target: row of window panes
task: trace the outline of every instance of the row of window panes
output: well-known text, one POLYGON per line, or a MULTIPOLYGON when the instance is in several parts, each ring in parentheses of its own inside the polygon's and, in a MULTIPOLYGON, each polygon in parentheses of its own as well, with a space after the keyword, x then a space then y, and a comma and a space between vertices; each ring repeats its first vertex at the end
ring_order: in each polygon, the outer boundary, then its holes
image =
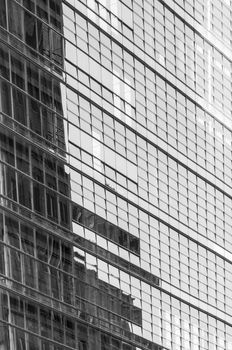
MULTIPOLYGON (((146 161, 146 153, 145 153, 143 154, 142 155, 142 159, 146 161)), ((144 164, 143 165, 143 170, 147 171, 146 167, 146 163, 144 164), (145 169, 144 167, 145 165, 145 169)), ((154 154, 154 149, 152 150, 151 148, 151 153, 154 154)), ((139 139, 137 142, 137 145, 140 145, 139 139)), ((151 162, 151 157, 149 154, 149 159, 151 162)), ((148 180, 146 176, 144 179, 146 181, 148 180)), ((139 152, 139 148, 138 146, 138 150, 139 152)), ((163 174, 162 172, 162 176, 163 178, 163 174)), ((142 172, 145 174, 147 173, 142 172)), ((160 154, 159 158, 161 156, 160 154)), ((142 183, 141 180, 140 183, 142 183)), ((181 171, 183 171, 182 169, 181 171)), ((139 161, 139 158, 138 159, 139 161)), ((140 178, 140 175, 139 176, 140 178)))
MULTIPOLYGON (((2 292, 2 297, 5 302, 2 312, 8 315, 11 320, 11 326, 6 325, 9 317, 5 318, 1 328, 3 328, 2 338, 3 345, 8 348, 14 344, 18 350, 23 350, 27 348, 33 348, 35 350, 52 348, 56 350, 76 348, 83 350, 87 350, 98 344, 104 349, 115 350, 131 350, 133 347, 124 341, 123 342, 115 337, 96 329, 92 326, 90 327, 81 321, 85 319, 85 313, 79 316, 79 320, 76 320, 69 316, 65 316, 57 311, 48 310, 43 307, 39 306, 35 303, 26 301, 16 296, 6 292, 2 292), (38 330, 41 330, 41 334, 38 336, 38 330), (35 333, 32 336, 31 332, 35 333), (11 332, 11 337, 8 336, 11 332), (22 328, 20 331, 18 327, 22 328), (12 319, 14 320, 12 325, 12 319)), ((100 321, 98 325, 104 328, 104 321, 100 321)), ((156 349, 155 344, 150 346, 156 349)), ((114 326, 116 331, 118 326, 114 326)), ((127 335, 125 330, 123 335, 127 335)))
MULTIPOLYGON (((163 301, 162 303, 156 302, 154 309, 154 313, 152 319, 148 314, 146 315, 147 321, 144 321, 145 328, 144 329, 144 334, 149 338, 151 333, 158 338, 158 334, 161 333, 156 333, 161 326, 162 333, 166 335, 165 340, 165 344, 171 338, 175 336, 172 333, 172 328, 180 328, 180 323, 185 321, 187 327, 184 331, 182 330, 185 333, 189 328, 189 337, 196 335, 196 328, 200 327, 200 328, 205 330, 200 335, 197 331, 198 337, 207 340, 210 338, 213 342, 213 332, 217 331, 217 341, 221 343, 227 337, 227 333, 224 330, 223 323, 219 322, 218 321, 216 326, 216 320, 209 318, 209 321, 206 315, 201 312, 199 316, 201 316, 201 320, 199 322, 197 312, 189 306, 182 304, 173 298, 171 298, 163 293, 160 295, 156 292, 153 297, 155 302, 156 299, 162 297, 163 301), (170 328, 166 329, 166 321, 169 320, 170 328), (160 307, 162 307, 162 311, 160 315, 161 318, 158 316, 160 307), (149 324, 152 320, 154 328, 149 324), (192 316, 190 321, 189 316, 190 312, 192 316), (170 301, 172 304, 169 306, 170 301), (217 325, 217 329, 213 328, 216 327, 217 325), (150 322, 148 321, 150 318, 150 322)), ((32 306, 28 312, 28 317, 30 317, 30 311, 35 310, 35 314, 37 315, 36 308, 38 307, 34 306, 34 309, 32 306)), ((32 318, 30 318, 30 326, 33 328, 34 323, 32 318)), ((62 334, 56 334, 62 343, 62 334)), ((61 327, 62 321, 60 324, 58 319, 55 319, 61 327)), ((49 321, 49 315, 47 312, 46 314, 49 321)), ((119 332, 119 327, 115 327, 114 332, 117 328, 119 332)), ((24 308, 24 306, 21 302, 21 308, 24 308)), ((20 314, 20 310, 17 310, 19 316, 20 314)), ((20 322, 19 317, 16 322, 20 322)), ((229 332, 229 327, 227 327, 227 331, 229 332)), ((123 334, 125 335, 129 334, 129 332, 123 334)), ((228 339, 230 339, 229 336, 231 334, 228 334, 228 339)), ((136 337, 137 341, 140 337, 136 337)), ((19 305, 19 304, 16 300, 16 304, 19 305)), ((183 333, 179 336, 183 336, 183 333)), ((35 318, 38 320, 38 317, 35 318)), ((22 326, 22 322, 20 325, 22 326)), ((176 336, 175 339, 176 342, 176 336)))
MULTIPOLYGON (((37 270, 40 275, 41 279, 39 283, 40 291, 43 291, 46 295, 50 284, 47 280, 47 275, 51 280, 52 296, 62 300, 64 296, 62 286, 64 282, 65 296, 65 301, 69 303, 73 296, 66 292, 72 290, 72 281, 70 277, 64 273, 63 275, 60 270, 56 272, 56 265, 60 263, 58 260, 59 258, 56 253, 60 253, 59 244, 52 239, 50 242, 52 245, 51 257, 49 259, 50 263, 52 262, 53 266, 48 266, 44 263, 40 263, 37 270), (51 269, 51 274, 47 271, 51 269)), ((100 316, 99 321, 100 322, 105 310, 99 310, 99 314, 92 314, 89 302, 100 303, 104 301, 105 304, 106 299, 103 295, 98 298, 93 300, 91 299, 93 295, 89 290, 90 286, 86 286, 80 284, 80 281, 77 281, 76 289, 77 295, 75 303, 80 311, 88 317, 88 309, 90 313, 89 315, 97 318, 100 316), (88 299, 89 294, 90 299, 87 305, 85 305, 84 298, 82 303, 80 303, 83 297, 88 299), (84 308, 82 311, 82 305, 84 308)), ((92 285, 93 273, 87 271, 93 269, 92 262, 97 260, 90 256, 91 255, 86 256, 86 265, 87 269, 86 272, 80 267, 85 265, 85 257, 80 249, 74 249, 74 254, 75 270, 78 276, 84 278, 85 282, 87 278, 92 285)), ((104 294, 108 288, 108 293, 118 293, 117 288, 107 285, 104 281, 105 277, 108 281, 108 283, 112 283, 117 285, 115 274, 117 269, 109 266, 108 278, 106 273, 107 269, 107 264, 105 270, 105 263, 99 261, 100 265, 99 275, 101 275, 99 282, 98 289, 100 286, 100 282, 101 282, 104 294)), ((14 266, 8 277, 14 278, 15 282, 12 282, 12 289, 16 288, 20 290, 21 275, 20 271, 20 267, 16 268, 16 260, 22 261, 26 260, 26 256, 21 256, 13 250, 9 250, 9 258, 11 261, 11 266, 14 266)), ((35 268, 35 260, 32 261, 28 256, 27 261, 24 266, 25 270, 23 268, 24 274, 24 283, 34 288, 34 280, 36 277, 35 270, 33 274, 28 270, 35 268), (30 266, 30 268, 25 268, 26 266, 30 266)), ((133 313, 130 317, 135 317, 132 322, 140 323, 141 315, 140 317, 139 310, 135 305, 133 313)), ((43 260, 43 262, 48 250, 42 249, 39 253, 39 258, 43 260)), ((118 327, 117 327, 120 333, 121 323, 120 319, 112 315, 112 319, 117 319, 118 327)), ((65 260, 69 258, 69 250, 65 249, 65 260)), ((130 296, 126 296, 126 294, 121 293, 123 298, 130 298, 130 296)), ((129 281, 124 272, 122 279, 126 278, 129 281)), ((108 316, 107 319, 110 320, 111 316, 106 312, 108 316)), ((9 231, 10 240, 11 242, 12 235, 9 231)), ((111 310, 114 304, 108 306, 111 310)), ((42 237, 38 232, 38 237, 42 237)), ((44 244, 46 245, 46 240, 44 240, 44 244)), ((15 239, 12 243, 16 243, 15 239)), ((43 237, 47 238, 47 235, 43 237)), ((31 253, 31 247, 29 247, 31 253)), ((123 323, 124 327, 125 323, 123 323)))
POLYGON ((210 3, 210 20, 211 28, 210 28, 219 38, 223 39, 223 42, 230 46, 232 45, 231 38, 231 28, 230 19, 231 15, 230 6, 230 1, 228 0, 224 1, 218 0, 210 3))
MULTIPOLYGON (((146 232, 141 231, 141 233, 143 236, 144 238, 145 236, 146 235, 148 231, 146 232)), ((143 255, 144 258, 145 251, 144 249, 142 256, 143 255)), ((143 245, 143 241, 141 241, 142 247, 143 245)), ((155 249, 151 247, 151 251, 153 249, 155 249)), ((148 257, 148 261, 149 263, 149 259, 148 257)))
POLYGON ((115 242, 125 248, 139 255, 140 255, 139 240, 138 238, 130 234, 116 226, 111 224, 111 223, 106 221, 99 216, 81 207, 74 204, 72 217, 74 221, 76 221, 93 230, 101 234, 107 238, 115 242))
MULTIPOLYGON (((148 179, 146 173, 148 170, 146 160, 147 154, 143 152, 142 157, 142 158, 144 162, 145 159, 145 163, 143 162, 142 164, 143 170, 142 174, 143 174, 141 179, 139 181, 139 185, 145 187, 144 189, 146 190, 148 189, 146 183, 148 181, 148 179), (145 182, 142 180, 143 178, 146 182, 145 182), (147 177, 144 178, 144 175, 147 177), (145 173, 144 171, 145 169, 145 173)), ((159 182, 159 186, 157 188, 160 192, 161 190, 161 186, 163 183, 164 176, 164 172, 163 171, 160 173, 162 178, 161 182, 159 182)), ((154 149, 151 149, 151 153, 153 154, 152 158, 149 155, 150 161, 154 157, 154 149)), ((160 152, 159 155, 157 154, 158 159, 162 159, 162 155, 160 152)), ((157 167, 164 163, 159 163, 160 165, 156 164, 157 160, 156 159, 154 165, 157 167)), ((56 184, 53 184, 52 188, 56 188, 56 184)), ((42 180, 36 176, 35 178, 40 181, 42 180)), ((205 200, 203 201, 201 201, 201 206, 203 205, 205 200)), ((182 166, 178 171, 178 172, 181 170, 183 172, 182 166)), ((212 214, 214 215, 214 210, 213 208, 212 214)), ((10 153, 14 152, 11 150, 9 150, 10 153)), ((20 163, 18 166, 21 171, 20 165, 20 163)), ((176 191, 179 192, 178 186, 176 191)), ((216 214, 218 217, 219 212, 217 212, 216 214)), ((207 188, 207 191, 211 190, 209 189, 211 188, 207 188)), ((151 194, 151 196, 153 191, 149 191, 151 194)), ((174 199, 176 200, 177 198, 175 195, 174 199)), ((137 142, 138 146, 140 143, 141 142, 137 142)), ((25 171, 28 167, 28 164, 25 169, 25 171)), ((172 193, 173 192, 174 188, 172 188, 172 193)), ((166 190, 165 190, 163 194, 166 193, 166 190)), ((10 159, 8 162, 12 162, 10 159)), ((139 175, 139 179, 141 176, 142 175, 139 175)), ((213 202, 212 204, 214 205, 215 203, 213 202)), ((151 173, 151 171, 148 172, 151 173)), ((195 186, 197 185, 198 186, 196 183, 195 186)), ((193 200, 196 201, 196 200, 197 199, 193 200)), ((10 143, 10 138, 9 141, 10 143)), ((26 150, 27 146, 25 149, 26 150)), ((157 176, 159 175, 158 173, 157 176)), ((173 186, 174 182, 172 185, 173 186)), ((222 218, 223 220, 223 215, 222 218)))
MULTIPOLYGON (((177 126, 176 125, 176 130, 177 128, 178 132, 180 129, 181 124, 177 126)), ((183 148, 184 144, 183 142, 183 147, 180 143, 180 147, 182 147, 182 151, 183 153, 183 148)), ((202 129, 198 128, 199 131, 198 132, 202 131, 200 130, 202 129)), ((197 152, 195 151, 197 150, 193 149, 194 152, 197 152)), ((186 132, 184 128, 183 130, 185 132, 186 132)), ((183 139, 184 141, 185 143, 185 138, 183 139)), ((178 135, 180 135, 182 134, 179 134, 179 132, 178 133, 178 135)), ((212 162, 211 158, 210 161, 211 162, 212 162)), ((195 139, 194 141, 196 142, 195 139)), ((165 129, 164 131, 166 131, 165 129)), ((170 120, 171 122, 171 119, 170 120)))
MULTIPOLYGON (((144 290, 147 291, 148 294, 150 291, 149 287, 143 283, 141 287, 143 291, 144 290)), ((55 256, 51 259, 49 260, 53 261, 53 266, 54 264, 56 265, 55 261, 60 261, 58 256, 54 255, 55 256)), ((136 296, 136 298, 138 297, 138 293, 136 291, 136 287, 134 288, 132 292, 132 295, 136 296), (135 293, 137 294, 134 294, 135 293)), ((101 268, 102 268, 102 274, 104 271, 104 276, 107 269, 103 263, 104 262, 100 263, 103 264, 101 268)), ((75 256, 79 258, 76 260, 80 260, 80 253, 81 254, 82 254, 80 250, 76 250, 76 252, 79 252, 79 254, 75 256)), ((12 259, 14 259, 14 255, 12 252, 10 255, 12 259)), ((109 275, 109 282, 113 283, 113 281, 109 275)), ((93 260, 90 259, 90 260, 89 262, 92 267, 93 260)), ((52 252, 52 254, 55 254, 54 247, 56 246, 54 246, 52 252)), ((42 252, 42 250, 40 254, 42 258, 44 256, 42 252)), ((54 241, 50 241, 53 245, 55 244, 54 241)), ((30 244, 29 242, 29 251, 31 251, 30 244)), ((14 273, 16 274, 17 272, 18 271, 14 269, 14 273)), ((57 251, 60 251, 57 246, 56 252, 57 251)), ((68 254, 68 253, 67 249, 66 248, 66 253, 64 254, 68 254)), ((62 277, 58 280, 63 281, 62 277)), ((145 300, 147 300, 147 297, 144 295, 145 300)), ((69 280, 69 285, 71 285, 71 283, 69 280)), ((24 244, 27 244, 27 242, 24 242, 24 244)), ((31 266, 32 266, 32 264, 28 264, 31 266)), ((153 294, 154 295, 158 294, 157 293, 153 294)), ((115 270, 114 277, 116 272, 115 270)), ((67 256, 67 258, 64 259, 67 259, 68 257, 68 255, 67 256)), ((157 302, 156 305, 158 305, 157 302)), ((81 258, 82 261, 83 259, 81 258)), ((45 264, 44 267, 45 269, 45 264)), ((90 258, 90 256, 88 257, 90 258)), ((74 258, 75 261, 75 257, 74 258)), ((47 235, 46 236, 47 238, 47 235)), ((135 280, 134 281, 135 283, 135 280)), ((144 305, 145 307, 145 304, 144 305)), ((148 318, 148 315, 147 316, 148 318)))
POLYGON ((29 1, 21 0, 17 0, 18 3, 37 16, 42 20, 48 23, 58 30, 61 31, 62 18, 62 13, 61 2, 60 0, 55 3, 56 2, 42 2, 39 0, 33 0, 29 1))
POLYGON ((174 0, 174 2, 178 4, 181 7, 188 13, 192 16, 199 22, 204 25, 204 22, 205 24, 207 18, 207 14, 206 7, 204 1, 200 0, 188 1, 178 0, 174 0))
MULTIPOLYGON (((67 266, 61 266, 57 260, 60 254, 55 249, 55 243, 59 248, 58 241, 54 241, 52 247, 55 251, 48 257, 41 247, 37 247, 39 250, 39 259, 43 259, 43 263, 12 248, 6 247, 2 244, 0 249, 2 253, 7 249, 9 256, 9 260, 3 261, 3 266, 10 263, 13 269, 8 272, 7 278, 12 281, 12 289, 21 291, 24 285, 26 290, 26 294, 30 294, 33 290, 43 294, 44 299, 48 302, 50 297, 65 303, 73 305, 79 312, 87 312, 89 316, 93 313, 92 308, 97 308, 95 316, 101 318, 101 312, 108 312, 111 317, 119 318, 119 322, 131 322, 141 327, 142 325, 142 316, 141 309, 133 304, 133 300, 118 287, 113 284, 109 285, 103 280, 98 278, 91 265, 90 261, 97 261, 95 257, 89 256, 89 263, 87 261, 85 269, 83 261, 79 262, 80 258, 78 254, 78 249, 74 247, 74 262, 68 262, 69 271, 67 271, 67 266), (75 276, 71 274, 71 267, 75 270, 75 276), (50 264, 46 263, 46 257, 50 258, 50 264), (92 286, 93 280, 98 286, 92 286), (96 294, 96 299, 91 296, 96 294)), ((9 233, 9 240, 11 244, 16 242, 12 242, 12 233, 9 233)), ((72 250, 69 246, 69 257, 71 260, 72 250)), ((4 271, 1 271, 2 278, 4 278, 4 271)))
MULTIPOLYGON (((170 16, 170 15, 166 9, 165 10, 165 16, 171 20, 173 21, 173 15, 170 16)), ((196 47, 195 50, 197 54, 197 49, 200 53, 200 49, 199 44, 196 44, 196 47)), ((193 80, 194 74, 191 73, 190 76, 189 82, 192 82, 193 80)), ((184 25, 180 30, 180 33, 183 33, 184 29, 184 25)), ((200 76, 202 76, 201 70, 197 69, 197 73, 199 71, 200 76)), ((188 67, 189 65, 188 71, 191 66, 193 67, 193 64, 187 64, 188 67)), ((183 53, 180 57, 183 58, 186 53, 184 52, 183 53)), ((164 13, 164 12, 163 8, 161 11, 159 4, 159 10, 157 11, 160 11, 164 13)), ((167 26, 168 25, 165 25, 166 31, 168 35, 167 26)), ((177 17, 175 20, 177 21, 176 24, 176 25, 178 24, 177 17)), ((207 91, 207 83, 206 86, 205 91, 207 91)), ((205 66, 207 69, 207 65, 205 62, 205 66)), ((182 43, 183 41, 185 37, 183 35, 183 38, 182 43)), ((200 57, 204 57, 201 55, 199 58, 201 60, 201 58, 200 57)), ((158 33, 156 36, 157 37, 159 37, 158 33)), ((200 87, 200 86, 198 86, 198 91, 200 87)), ((146 13, 146 18, 148 17, 146 13)), ((149 26, 149 23, 146 24, 149 26)), ((173 39, 170 41, 173 42, 173 39)), ((170 45, 167 46, 170 48, 170 45)), ((146 48, 146 52, 148 51, 146 48)), ((151 30, 148 31, 151 32, 151 30)), ((202 50, 203 52, 203 47, 202 50)), ((207 56, 206 54, 205 57, 207 56)), ((208 80, 207 78, 206 81, 208 80)), ((196 56, 198 57, 198 55, 196 56)), ((173 61, 172 59, 171 61, 173 61)), ((174 74, 176 74, 175 72, 174 74)), ((201 83, 199 84, 201 85, 201 83)), ((161 31, 162 33, 162 30, 161 31)), ((196 38, 197 40, 197 37, 196 38)), ((209 51, 209 48, 208 49, 209 51)))
MULTIPOLYGON (((62 37, 57 31, 60 31, 62 22, 60 17, 61 5, 62 4, 55 6, 57 18, 50 14, 50 27, 43 22, 48 20, 48 13, 42 17, 43 21, 37 18, 30 12, 26 10, 16 2, 13 0, 8 0, 7 7, 8 20, 2 18, 2 25, 12 34, 24 42, 28 46, 25 48, 25 52, 34 58, 38 58, 36 52, 40 53, 39 60, 44 63, 43 56, 51 60, 56 64, 60 66, 62 65, 63 56, 62 37), (55 28, 55 30, 51 28, 55 28)), ((10 39, 11 44, 21 49, 21 43, 12 36, 10 39)), ((33 11, 31 7, 29 11, 33 11)), ((36 8, 39 9, 39 4, 36 8)))
MULTIPOLYGON (((67 207, 67 203, 66 205, 66 213, 67 215, 68 208, 67 207)), ((54 219, 54 216, 50 216, 50 218, 54 219)), ((23 203, 20 204, 23 204, 25 205, 25 200, 23 203)), ((112 206, 111 204, 111 211, 113 207, 112 206)), ((144 232, 144 234, 147 234, 147 232, 144 232)), ((149 260, 151 259, 148 259, 148 263, 149 265, 149 260)), ((144 256, 145 252, 145 250, 143 254, 144 256)), ((126 210, 127 211, 125 207, 124 210, 126 210)), ((28 188, 28 183, 27 186, 28 188)), ((54 197, 55 199, 55 194, 54 197)), ((25 195, 24 196, 25 198, 25 195)))
MULTIPOLYGON (((196 192, 191 190, 192 186, 196 189, 197 184, 187 183, 185 188, 179 185, 179 181, 181 182, 186 179, 181 178, 177 181, 174 176, 172 180, 172 172, 169 176, 162 171, 156 172, 156 168, 150 167, 149 174, 156 174, 155 178, 149 175, 149 184, 147 177, 144 181, 139 175, 138 181, 139 189, 139 193, 141 196, 141 189, 145 190, 147 194, 143 193, 143 197, 146 201, 150 197, 150 202, 154 205, 162 207, 162 203, 169 206, 169 196, 165 200, 163 197, 167 192, 167 196, 170 192, 170 204, 173 209, 169 208, 171 215, 176 216, 176 211, 179 207, 180 212, 192 218, 196 216, 196 224, 200 217, 196 215, 201 215, 202 209, 206 210, 208 207, 208 220, 209 230, 208 235, 213 228, 212 224, 218 226, 217 232, 219 232, 219 223, 223 230, 225 223, 222 222, 226 220, 228 225, 230 222, 223 212, 218 210, 215 213, 215 204, 219 205, 220 203, 216 203, 216 195, 214 197, 207 196, 207 202, 205 197, 203 200, 201 192, 198 196, 193 195, 196 192), (184 201, 191 212, 187 213, 183 206, 183 201, 184 201), (170 187, 169 181, 166 185, 164 182, 164 178, 169 178, 172 182, 170 187), (158 198, 163 199, 164 202, 158 202, 158 198), (152 183, 153 179, 155 183, 153 187, 152 183), (191 197, 191 201, 189 203, 189 196, 191 197), (210 199, 212 203, 207 204, 210 199), (181 189, 182 194, 179 199, 181 189), (223 220, 219 222, 219 217, 223 220), (211 216, 209 221, 209 215, 211 216)), ((222 238, 218 234, 217 238, 217 242, 224 245, 222 238)), ((202 233, 205 234, 206 223, 203 221, 203 229, 202 233)), ((156 167, 159 167, 163 164, 161 163, 156 163, 156 167)), ((147 174, 145 169, 143 177, 147 174)), ((142 165, 147 165, 143 161, 142 165)), ((182 168, 179 167, 180 172, 182 168)), ((210 187, 207 191, 210 191, 210 187)))
POLYGON ((129 273, 130 275, 142 278, 147 281, 147 283, 154 285, 160 285, 160 279, 146 270, 140 267, 140 258, 132 253, 129 252, 123 248, 112 242, 104 238, 98 234, 88 228, 84 228, 80 225, 73 222, 73 232, 75 235, 74 240, 81 248, 86 249, 90 252, 90 251, 100 257, 105 259, 113 264, 115 264, 121 269, 129 273))

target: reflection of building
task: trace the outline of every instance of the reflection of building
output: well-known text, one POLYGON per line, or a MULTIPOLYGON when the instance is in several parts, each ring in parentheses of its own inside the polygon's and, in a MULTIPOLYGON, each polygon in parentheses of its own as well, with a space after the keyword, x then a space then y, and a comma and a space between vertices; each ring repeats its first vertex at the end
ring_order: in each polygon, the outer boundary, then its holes
MULTIPOLYGON (((49 1, 19 2, 12 0, 3 0, 0 5, 0 22, 2 34, 0 44, 0 118, 1 122, 0 141, 0 202, 1 206, 0 217, 1 232, 0 241, 0 349, 9 350, 45 350, 72 349, 85 350, 104 349, 135 349, 131 337, 133 333, 132 324, 142 327, 142 308, 134 305, 132 295, 98 277, 96 261, 95 268, 88 264, 91 258, 97 261, 94 255, 87 254, 88 248, 92 254, 101 249, 81 236, 75 235, 76 246, 73 242, 72 222, 94 230, 105 236, 108 231, 112 241, 139 254, 139 239, 109 222, 106 228, 106 221, 70 201, 71 191, 66 152, 65 127, 61 93, 63 76, 62 71, 64 64, 62 36, 62 4, 60 0, 49 1), (77 215, 82 215, 83 223, 77 215)), ((116 261, 120 258, 111 253, 110 257, 116 261)), ((119 264, 125 264, 127 260, 120 259, 119 264)))
POLYGON ((232 346, 231 251, 232 245, 230 209, 232 204, 231 179, 231 88, 230 1, 207 1, 207 6, 199 1, 119 0, 0 0, 0 286, 0 350, 164 350, 230 350, 232 346))

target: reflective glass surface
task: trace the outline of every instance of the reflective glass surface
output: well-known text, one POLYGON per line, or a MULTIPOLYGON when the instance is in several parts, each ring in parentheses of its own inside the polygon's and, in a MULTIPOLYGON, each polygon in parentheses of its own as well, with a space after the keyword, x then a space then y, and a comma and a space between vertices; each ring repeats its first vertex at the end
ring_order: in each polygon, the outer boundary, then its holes
POLYGON ((0 300, 0 348, 26 350, 59 350, 63 349, 94 350, 230 350, 232 346, 232 234, 231 208, 232 204, 232 168, 231 75, 232 71, 231 0, 166 0, 0 0, 0 300))

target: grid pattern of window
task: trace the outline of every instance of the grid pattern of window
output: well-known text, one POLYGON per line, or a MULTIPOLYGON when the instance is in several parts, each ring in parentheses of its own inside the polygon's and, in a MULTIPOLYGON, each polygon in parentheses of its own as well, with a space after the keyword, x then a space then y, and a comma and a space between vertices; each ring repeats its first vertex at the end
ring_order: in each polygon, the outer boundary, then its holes
POLYGON ((230 350, 232 346, 232 253, 232 221, 230 213, 232 205, 232 133, 231 54, 230 1, 130 0, 1 0, 0 5, 0 302, 0 343, 4 349, 35 350, 77 349, 82 350, 230 350))

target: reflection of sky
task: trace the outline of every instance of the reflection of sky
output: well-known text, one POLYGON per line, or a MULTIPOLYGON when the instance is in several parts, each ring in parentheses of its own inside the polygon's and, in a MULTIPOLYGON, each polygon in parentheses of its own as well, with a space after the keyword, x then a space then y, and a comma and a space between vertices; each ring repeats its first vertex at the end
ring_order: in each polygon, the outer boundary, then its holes
MULTIPOLYGON (((122 81, 120 78, 120 72, 115 71, 114 74, 102 67, 82 51, 75 48, 70 42, 66 46, 66 58, 73 63, 89 74, 104 85, 110 88, 117 97, 114 109, 114 114, 119 120, 123 118, 120 108, 120 98, 127 102, 129 106, 134 107, 134 91, 129 81, 122 81)), ((142 334, 140 327, 132 325, 134 333, 143 335, 148 339, 151 339, 151 318, 150 314, 151 310, 151 304, 156 305, 158 299, 154 298, 154 302, 150 304, 150 285, 145 285, 141 286, 140 280, 132 278, 130 283, 130 274, 124 274, 124 280, 119 281, 119 276, 121 279, 121 272, 113 266, 109 265, 98 259, 98 275, 100 279, 108 281, 107 276, 105 271, 109 268, 110 283, 118 288, 120 287, 124 292, 132 295, 134 299, 134 305, 141 307, 141 301, 142 301, 144 333, 142 334)), ((77 131, 78 129, 74 127, 69 129, 69 137, 72 142, 82 147, 99 160, 95 162, 96 170, 101 171, 101 162, 99 161, 103 156, 103 161, 109 162, 116 170, 121 160, 120 156, 117 164, 116 156, 113 152, 101 143, 101 138, 96 132, 94 142, 91 136, 82 131, 77 131), (114 162, 113 166, 110 162, 114 162)), ((107 9, 120 19, 120 11, 115 1, 109 2, 105 0, 100 0, 100 15, 102 19, 101 21, 95 13, 95 0, 90 0, 86 3, 89 7, 88 15, 91 20, 99 20, 99 26, 110 33, 110 26, 106 23, 107 9)), ((201 97, 197 97, 197 102, 205 109, 217 116, 217 118, 227 126, 231 127, 231 121, 213 105, 201 97)), ((168 284, 162 284, 165 289, 191 303, 196 304, 196 299, 168 284)), ((216 244, 210 242, 210 245, 214 251, 232 261, 232 254, 228 252, 216 244)), ((167 346, 172 346, 168 343, 171 336, 170 322, 171 322, 170 312, 165 315, 167 323, 163 331, 166 332, 167 346)), ((186 322, 182 324, 184 330, 191 329, 193 337, 197 338, 196 333, 196 325, 191 325, 186 322)), ((199 29, 207 39, 215 41, 212 37, 209 32, 199 25, 199 29)), ((181 326, 180 318, 176 317, 174 321, 174 328, 177 327, 176 338, 181 337, 177 333, 181 326)), ((192 237, 196 238, 202 243, 208 245, 208 241, 204 237, 193 233, 192 237)), ((78 190, 73 192, 73 200, 79 203, 78 190)), ((132 125, 131 111, 129 112, 125 123, 132 125)), ((75 125, 75 106, 73 103, 73 107, 70 110, 75 125)), ((208 310, 208 305, 200 301, 199 304, 204 310, 208 310)), ((152 311, 151 316, 157 317, 157 310, 161 313, 161 308, 157 307, 156 311, 152 311)), ((187 349, 188 336, 187 334, 183 344, 183 349, 187 349)), ((225 49, 217 39, 216 46, 224 51, 225 49)), ((71 72, 73 68, 70 64, 70 75, 76 76, 76 72, 71 72)), ((112 17, 115 22, 115 28, 118 30, 117 19, 112 17)), ((78 87, 78 82, 73 80, 74 86, 78 87)), ((72 177, 74 181, 77 174, 73 172, 72 177)), ((226 53, 230 58, 231 54, 226 48, 226 53)), ((77 167, 81 164, 76 160, 75 166, 77 167)), ((211 87, 209 78, 208 82, 209 92, 211 87)), ((89 266, 94 266, 93 262, 89 261, 89 266)), ((134 169, 132 167, 131 176, 133 176, 134 169)), ((64 23, 68 28, 69 23, 65 23, 65 16, 64 23)), ((122 172, 128 167, 123 166, 122 172)), ((71 84, 73 79, 69 76, 70 82, 71 84)), ((203 330, 200 335, 204 338, 203 330)), ((215 314, 214 308, 210 311, 215 314)), ((178 226, 178 221, 173 224, 178 226)), ((204 340, 200 343, 203 347, 204 340)), ((65 96, 61 96, 65 101, 65 96)), ((191 236, 191 230, 189 229, 189 233, 191 236)), ((223 312, 221 317, 224 318, 223 312)), ((183 87, 180 83, 179 87, 183 87)))

